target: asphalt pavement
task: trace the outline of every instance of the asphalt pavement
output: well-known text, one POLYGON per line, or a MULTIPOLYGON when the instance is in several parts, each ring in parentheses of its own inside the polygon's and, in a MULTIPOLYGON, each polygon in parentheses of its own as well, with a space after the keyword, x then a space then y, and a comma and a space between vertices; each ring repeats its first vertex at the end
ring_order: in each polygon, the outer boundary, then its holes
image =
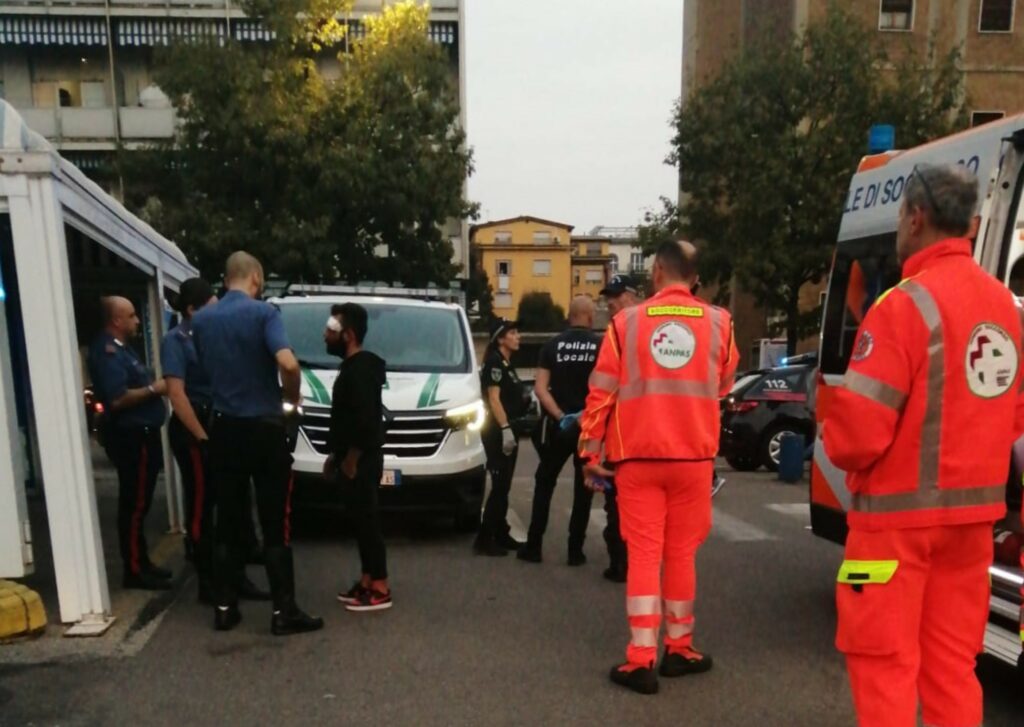
MULTIPOLYGON (((697 646, 715 656, 715 669, 710 674, 663 681, 660 695, 645 698, 610 684, 606 671, 622 659, 628 633, 624 613, 624 588, 600 577, 605 564, 602 502, 595 500, 586 552, 591 562, 579 569, 565 565, 571 481, 563 477, 555 497, 543 565, 472 556, 472 536, 453 532, 449 521, 393 516, 386 520, 395 605, 391 612, 348 614, 335 600, 336 591, 350 584, 358 569, 355 547, 332 516, 307 520, 295 550, 300 605, 326 618, 323 632, 284 639, 269 636, 269 604, 243 604, 244 623, 233 633, 213 633, 211 609, 197 605, 194 579, 186 583, 170 606, 148 630, 144 644, 117 657, 55 661, 35 666, 0 665, 0 725, 246 724, 552 725, 557 724, 854 726, 843 661, 833 648, 835 617, 833 585, 842 550, 810 534, 805 485, 783 485, 766 473, 740 474, 722 470, 730 480, 715 502, 714 529, 698 558, 697 646)), ((978 669, 986 690, 987 727, 1020 726, 1024 712, 1024 692, 1014 671, 984 657, 978 669)), ((512 495, 512 525, 518 530, 528 522, 535 455, 525 442, 512 495)))

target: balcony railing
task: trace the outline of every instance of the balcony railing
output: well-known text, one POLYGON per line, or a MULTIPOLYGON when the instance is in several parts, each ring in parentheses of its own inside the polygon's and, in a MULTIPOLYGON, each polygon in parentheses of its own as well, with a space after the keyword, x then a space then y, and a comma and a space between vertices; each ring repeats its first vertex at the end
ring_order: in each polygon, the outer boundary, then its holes
MULTIPOLYGON (((20 113, 28 126, 48 139, 60 141, 69 140, 81 141, 86 140, 114 141, 116 135, 114 108, 95 108, 63 107, 51 109, 35 108, 19 109, 20 113)), ((149 140, 166 139, 172 137, 175 129, 175 118, 173 109, 167 108, 157 109, 126 107, 118 109, 121 138, 125 140, 149 140)))

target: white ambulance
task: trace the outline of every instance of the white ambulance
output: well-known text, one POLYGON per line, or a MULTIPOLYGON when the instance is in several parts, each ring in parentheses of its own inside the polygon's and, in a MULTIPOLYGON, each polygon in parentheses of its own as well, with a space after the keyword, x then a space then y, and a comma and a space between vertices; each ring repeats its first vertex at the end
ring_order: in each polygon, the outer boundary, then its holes
POLYGON ((447 291, 335 286, 291 286, 288 295, 270 300, 281 312, 287 334, 302 367, 302 414, 300 431, 294 455, 295 488, 292 502, 297 508, 340 504, 338 489, 321 476, 327 453, 331 394, 341 360, 327 353, 322 335, 333 305, 354 301, 368 310, 369 324, 364 347, 386 360, 387 378, 383 394, 386 421, 385 469, 381 484, 382 507, 451 512, 459 529, 472 529, 478 524, 485 484, 485 456, 480 436, 485 414, 469 322, 462 306, 448 302, 460 294, 447 291))

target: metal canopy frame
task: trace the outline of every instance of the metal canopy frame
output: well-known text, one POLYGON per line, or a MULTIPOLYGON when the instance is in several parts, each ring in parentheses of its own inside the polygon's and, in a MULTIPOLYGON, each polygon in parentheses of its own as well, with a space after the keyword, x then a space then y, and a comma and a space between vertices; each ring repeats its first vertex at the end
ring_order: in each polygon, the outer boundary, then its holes
MULTIPOLYGON (((77 345, 65 227, 70 225, 150 277, 147 305, 153 322, 148 345, 155 352, 164 333, 160 304, 164 288, 177 289, 184 280, 198 274, 179 249, 131 213, 57 153, 42 137, 29 130, 13 108, 0 100, 0 211, 9 215, 31 379, 32 413, 36 425, 62 623, 75 624, 67 633, 76 635, 103 633, 113 621, 98 516, 87 431, 81 396, 83 385, 77 345)), ((31 541, 18 462, 22 455, 17 433, 8 425, 0 428, 0 461, 16 463, 0 470, 0 514, 0 546, 0 565, 10 569, 10 552, 23 552, 22 573, 3 573, 14 577, 31 571, 31 541), (9 527, 11 517, 23 519, 9 527)), ((167 441, 163 442, 171 529, 180 531, 183 520, 180 489, 167 441)), ((0 395, 0 421, 9 421, 10 397, 0 395)), ((9 351, 2 350, 0 368, 11 359, 9 351)), ((0 339, 0 349, 7 349, 6 335, 0 339)))

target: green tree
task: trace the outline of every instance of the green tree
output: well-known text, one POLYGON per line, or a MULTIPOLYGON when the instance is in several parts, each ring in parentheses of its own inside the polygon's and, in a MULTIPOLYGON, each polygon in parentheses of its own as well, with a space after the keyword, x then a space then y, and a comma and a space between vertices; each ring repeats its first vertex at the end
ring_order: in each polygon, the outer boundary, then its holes
POLYGON ((428 9, 411 1, 385 7, 378 16, 364 18, 365 36, 352 39, 351 27, 339 21, 351 0, 248 0, 242 7, 276 34, 272 42, 179 43, 158 56, 156 80, 177 107, 181 123, 173 141, 144 152, 125 152, 120 158, 132 195, 128 200, 159 229, 177 242, 208 276, 219 276, 225 255, 242 246, 263 259, 269 271, 296 281, 381 280, 409 285, 448 284, 455 275, 451 243, 443 228, 448 219, 472 216, 475 208, 463 198, 464 181, 473 166, 461 127, 451 64, 443 49, 428 38, 428 9), (340 62, 340 76, 324 72, 333 56, 340 62))
POLYGON ((531 292, 523 295, 520 301, 517 315, 522 331, 527 332, 549 332, 560 331, 565 327, 566 315, 562 307, 554 303, 551 294, 547 292, 531 292))
POLYGON ((790 354, 799 340, 817 327, 819 311, 800 312, 799 295, 804 284, 821 281, 827 273, 851 177, 866 149, 868 129, 875 123, 893 123, 901 147, 909 147, 948 133, 964 123, 961 73, 958 52, 926 61, 908 48, 896 58, 888 57, 875 33, 834 4, 825 18, 788 42, 769 41, 747 48, 716 77, 678 105, 674 117, 673 150, 666 162, 679 167, 683 207, 663 198, 660 208, 648 213, 641 235, 649 250, 666 233, 684 234, 702 244, 702 278, 719 283, 724 297, 733 278, 769 312, 783 315, 790 354))

